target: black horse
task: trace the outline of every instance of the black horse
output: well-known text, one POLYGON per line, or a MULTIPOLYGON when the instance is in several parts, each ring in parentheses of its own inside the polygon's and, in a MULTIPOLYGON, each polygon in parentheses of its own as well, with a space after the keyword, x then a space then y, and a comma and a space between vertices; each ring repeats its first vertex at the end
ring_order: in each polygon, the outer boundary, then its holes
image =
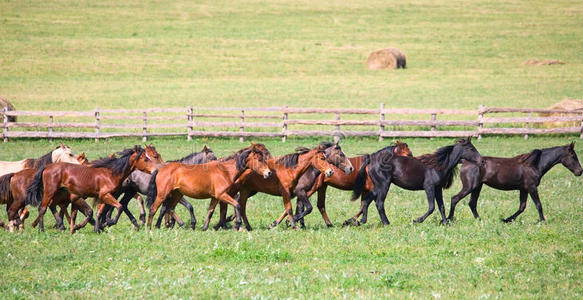
POLYGON ((580 176, 583 172, 574 149, 574 143, 562 146, 534 150, 530 153, 523 154, 512 158, 483 157, 483 165, 479 166, 471 162, 464 162, 461 168, 460 175, 463 186, 461 191, 451 198, 451 205, 448 219, 453 220, 455 207, 459 201, 471 193, 469 205, 475 218, 479 217, 477 210, 477 201, 483 184, 502 190, 520 190, 520 203, 518 211, 502 221, 511 222, 524 211, 529 193, 538 211, 540 221, 546 220, 539 197, 537 188, 542 178, 554 165, 561 163, 576 176, 580 176))
MULTIPOLYGON (((413 221, 421 223, 434 211, 436 201, 442 217, 442 223, 447 224, 442 194, 442 189, 450 187, 457 169, 457 165, 461 159, 471 161, 479 165, 483 164, 481 156, 472 143, 470 138, 459 140, 453 145, 440 148, 433 153, 416 157, 404 156, 379 157, 380 160, 371 161, 369 169, 369 175, 373 183, 373 190, 364 199, 363 215, 360 223, 366 223, 368 206, 375 198, 378 211, 384 213, 384 202, 391 183, 394 182, 397 186, 409 190, 425 190, 429 207, 428 211, 422 216, 413 221)), ((363 190, 365 178, 358 178, 353 191, 352 200, 358 199, 363 190)), ((388 226, 389 222, 385 214, 381 214, 381 222, 388 226)), ((359 171, 359 175, 365 173, 359 171)))

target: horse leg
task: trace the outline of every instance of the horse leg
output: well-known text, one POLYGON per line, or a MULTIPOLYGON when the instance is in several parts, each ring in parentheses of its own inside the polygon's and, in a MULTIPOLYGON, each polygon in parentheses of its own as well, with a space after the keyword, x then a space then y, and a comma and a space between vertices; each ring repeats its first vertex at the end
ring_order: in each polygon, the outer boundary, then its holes
POLYGON ((546 219, 543 213, 543 210, 542 205, 539 198, 538 191, 536 187, 532 188, 529 193, 536 207, 539 214, 539 222, 543 222, 547 220, 546 219))
POLYGON ((325 223, 327 227, 333 227, 333 225, 329 219, 328 215, 327 214, 325 205, 326 197, 326 193, 327 185, 322 185, 322 186, 319 190, 318 188, 317 202, 317 206, 325 223))
POLYGON ((386 191, 378 193, 376 199, 376 205, 381 221, 384 225, 389 225, 390 223, 386 215, 385 209, 384 208, 384 204, 388 190, 388 188, 386 191))
POLYGON ((472 192, 472 191, 469 186, 465 185, 465 182, 464 184, 461 191, 457 194, 452 197, 451 200, 450 210, 449 214, 447 218, 449 220, 453 220, 455 208, 458 202, 462 200, 465 197, 472 192))
POLYGON ((359 220, 359 225, 362 224, 366 224, 367 222, 368 212, 368 208, 371 203, 373 199, 376 199, 378 191, 376 192, 372 192, 364 198, 361 201, 361 212, 362 216, 360 222, 359 220))
MULTIPOLYGON (((128 211, 129 213, 128 206, 129 202, 132 198, 132 197, 138 193, 134 190, 125 190, 125 191, 124 195, 120 201, 120 203, 124 209, 118 209, 117 213, 114 219, 108 219, 107 224, 109 226, 115 225, 118 223, 119 219, 121 216, 122 212, 128 211)), ((139 226, 137 226, 137 222, 133 221, 136 219, 131 214, 126 213, 134 225, 135 227, 139 229, 139 226)), ((109 211, 113 211, 113 209, 109 211)))
POLYGON ((211 198, 211 200, 209 204, 209 207, 207 211, 207 215, 205 219, 205 221, 203 225, 202 230, 205 231, 208 229, 210 222, 210 221, 218 203, 218 200, 215 198, 211 198))
POLYGON ((160 213, 156 222, 155 227, 158 229, 160 229, 161 224, 162 220, 166 214, 167 210, 168 203, 165 200, 164 204, 163 202, 160 209, 160 213))
POLYGON ((361 197, 361 203, 359 211, 352 217, 344 221, 342 226, 347 226, 351 225, 358 226, 360 225, 360 221, 359 223, 358 218, 359 217, 362 215, 364 207, 365 201, 365 199, 372 193, 367 192, 363 192, 362 196, 361 197))
POLYGON ((436 201, 439 211, 442 217, 442 219, 441 223, 448 226, 449 222, 447 218, 446 219, 444 204, 442 192, 442 188, 440 187, 436 187, 435 189, 435 193, 436 201))
MULTIPOLYGON (((239 202, 240 207, 240 211, 242 219, 245 225, 247 231, 251 231, 252 229, 252 227, 251 227, 246 214, 246 205, 248 198, 249 197, 240 197, 238 202, 239 202)), ((226 208, 224 214, 226 215, 226 208)))
MULTIPOLYGON (((183 227, 185 223, 181 220, 179 216, 175 213, 175 209, 173 208, 172 208, 169 213, 171 217, 171 219, 173 218, 178 223, 179 227, 183 227)), ((180 201, 179 199, 178 201, 180 201)))
POLYGON ((520 202, 518 211, 511 216, 505 219, 503 219, 503 222, 508 223, 514 221, 516 218, 518 216, 525 210, 527 201, 528 194, 526 190, 522 190, 521 188, 520 193, 520 202))
POLYGON ((293 211, 291 203, 290 194, 286 192, 285 191, 282 195, 283 200, 285 209, 281 216, 271 224, 269 228, 271 228, 275 227, 287 216, 292 228, 297 230, 297 227, 295 221, 293 217, 293 211))
POLYGON ((137 194, 133 197, 138 201, 138 203, 140 210, 140 214, 139 219, 142 225, 145 225, 146 221, 146 214, 143 197, 141 195, 137 194))
POLYGON ((294 217, 295 222, 296 221, 300 221, 300 224, 301 228, 305 228, 304 219, 306 215, 310 214, 313 209, 313 208, 308 197, 307 196, 306 191, 303 189, 299 189, 296 192, 297 197, 296 214, 294 217))
MULTIPOLYGON (((86 201, 83 199, 78 197, 76 198, 72 198, 71 201, 73 205, 72 206, 79 210, 81 210, 86 217, 82 222, 76 225, 74 223, 75 218, 72 217, 71 228, 70 226, 71 234, 72 234, 76 232, 78 230, 84 227, 85 227, 88 222, 92 223, 96 223, 94 219, 93 218, 93 210, 90 205, 88 205, 86 201)), ((76 216, 76 212, 75 210, 75 214, 76 216)))
POLYGON ((179 202, 181 204, 187 208, 190 214, 191 222, 191 229, 195 230, 196 222, 196 218, 194 214, 194 210, 192 205, 183 197, 182 197, 179 202))
POLYGON ((469 206, 475 218, 479 218, 479 215, 477 211, 477 202, 482 188, 482 184, 479 184, 471 193, 469 204, 469 206))
POLYGON ((428 203, 428 209, 426 213, 420 217, 414 220, 414 222, 418 223, 422 223, 428 216, 432 214, 435 208, 435 187, 433 186, 426 186, 425 189, 426 194, 428 203))
POLYGON ((240 206, 237 200, 233 199, 228 193, 224 192, 224 193, 218 196, 217 199, 220 201, 224 202, 233 206, 235 210, 235 214, 236 218, 233 227, 233 229, 238 230, 239 230, 242 223, 241 219, 240 206))
POLYGON ((60 229, 58 230, 64 231, 65 229, 64 224, 59 212, 58 212, 55 204, 51 204, 49 207, 49 208, 55 219, 55 229, 60 229))

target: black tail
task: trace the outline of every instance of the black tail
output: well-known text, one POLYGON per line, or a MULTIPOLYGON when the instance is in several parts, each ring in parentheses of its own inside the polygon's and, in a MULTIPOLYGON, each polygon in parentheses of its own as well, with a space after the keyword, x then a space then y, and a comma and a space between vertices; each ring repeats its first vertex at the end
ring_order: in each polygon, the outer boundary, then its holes
POLYGON ((10 188, 10 183, 12 176, 13 178, 14 173, 9 173, 0 177, 0 203, 11 203, 13 199, 12 194, 10 188))
POLYGON ((157 196, 157 192, 156 179, 158 173, 158 169, 152 173, 152 175, 148 186, 147 195, 147 207, 150 208, 155 201, 157 196))
POLYGON ((353 192, 352 194, 351 201, 355 201, 362 193, 364 189, 366 182, 367 175, 366 172, 366 167, 369 165, 370 161, 370 155, 364 155, 364 160, 362 165, 358 172, 353 188, 353 192))
POLYGON ((32 182, 27 189, 27 193, 25 201, 26 205, 38 206, 41 202, 43 197, 44 188, 43 183, 43 174, 45 166, 38 168, 37 173, 36 173, 32 182))

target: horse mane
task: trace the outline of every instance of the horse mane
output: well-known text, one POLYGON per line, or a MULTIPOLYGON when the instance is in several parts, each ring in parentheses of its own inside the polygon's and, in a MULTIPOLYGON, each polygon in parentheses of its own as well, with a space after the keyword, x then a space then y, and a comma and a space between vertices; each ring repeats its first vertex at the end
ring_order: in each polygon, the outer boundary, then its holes
POLYGON ((515 157, 518 161, 522 163, 529 164, 532 166, 537 166, 540 160, 542 153, 543 152, 539 149, 535 149, 529 153, 522 154, 515 157))
POLYGON ((289 168, 297 166, 299 158, 300 155, 309 152, 311 149, 301 146, 300 146, 295 149, 296 152, 284 155, 277 160, 277 163, 289 168))
POLYGON ((426 154, 414 157, 423 163, 429 166, 438 170, 443 170, 447 168, 449 164, 449 157, 454 148, 455 145, 450 145, 437 149, 433 154, 426 154))
POLYGON ((38 169, 39 168, 47 165, 53 163, 52 158, 52 151, 48 153, 37 159, 26 159, 24 162, 24 168, 38 169))
POLYGON ((114 175, 119 175, 126 171, 130 166, 130 158, 132 154, 136 153, 140 156, 145 150, 137 145, 135 148, 129 148, 117 153, 120 157, 119 158, 113 157, 105 157, 91 162, 90 167, 97 168, 107 168, 111 170, 114 175))

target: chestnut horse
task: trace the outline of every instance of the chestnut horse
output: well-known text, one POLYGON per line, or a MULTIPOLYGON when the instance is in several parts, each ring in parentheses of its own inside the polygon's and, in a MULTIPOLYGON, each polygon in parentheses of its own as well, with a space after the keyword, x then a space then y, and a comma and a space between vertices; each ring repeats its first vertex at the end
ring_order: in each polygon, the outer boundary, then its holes
MULTIPOLYGON (((294 190, 294 193, 297 197, 297 204, 295 220, 300 222, 301 226, 304 227, 304 222, 303 217, 312 211, 312 206, 308 198, 314 193, 318 191, 318 199, 317 206, 327 226, 329 227, 333 226, 328 217, 325 209, 326 191, 327 187, 330 186, 342 190, 348 190, 352 191, 357 176, 357 172, 347 173, 338 171, 340 170, 334 166, 334 173, 331 177, 326 177, 321 172, 311 167, 299 180, 298 184, 294 190)), ((380 153, 384 153, 401 156, 413 156, 407 144, 398 140, 395 145, 388 146, 372 154, 363 155, 355 157, 348 158, 355 169, 367 172, 365 189, 363 193, 363 197, 371 191, 372 187, 372 182, 368 174, 368 167, 362 168, 363 165, 368 165, 371 159, 375 159, 380 153)), ((356 218, 362 213, 362 208, 365 202, 362 202, 360 211, 352 218, 345 222, 345 226, 349 223, 356 222, 356 218)))
POLYGON ((62 143, 52 151, 48 153, 40 158, 36 159, 26 159, 19 161, 0 161, 0 176, 10 173, 15 173, 24 169, 37 169, 48 164, 58 162, 62 162, 77 163, 77 162, 70 148, 62 143))
POLYGON ((465 161, 460 169, 460 177, 463 185, 462 190, 451 198, 451 205, 448 219, 453 220, 455 207, 460 200, 471 193, 469 205, 475 218, 479 218, 477 210, 477 202, 483 184, 502 190, 520 190, 520 204, 517 212, 502 221, 510 222, 523 212, 526 206, 527 198, 529 193, 538 211, 540 221, 546 221, 538 193, 538 186, 543 176, 556 164, 560 163, 577 176, 581 176, 583 170, 576 155, 573 143, 567 145, 549 148, 534 150, 530 153, 523 154, 512 158, 483 157, 483 165, 477 165, 471 162, 465 161))
MULTIPOLYGON (((380 157, 379 161, 370 162, 369 175, 373 183, 372 191, 364 198, 363 219, 360 223, 366 223, 367 208, 375 197, 377 208, 381 213, 381 222, 388 226, 389 222, 384 213, 384 202, 391 183, 408 190, 425 190, 429 208, 425 214, 413 221, 421 223, 434 211, 436 201, 442 217, 442 223, 447 224, 442 195, 442 190, 451 186, 458 164, 462 159, 474 162, 480 165, 483 160, 469 138, 458 140, 455 144, 438 149, 432 154, 427 154, 416 157, 402 156, 380 157)), ((363 177, 365 173, 360 171, 354 186, 352 201, 361 195, 364 189, 366 181, 363 177)))
MULTIPOLYGON (((35 169, 25 169, 16 173, 11 173, 11 181, 4 183, 0 176, 0 192, 5 189, 2 185, 8 184, 7 188, 10 192, 10 201, 6 201, 7 207, 7 213, 9 222, 8 224, 8 228, 11 232, 17 226, 22 229, 24 220, 28 217, 28 210, 25 205, 26 194, 26 190, 32 181, 37 170, 35 169)), ((76 158, 79 164, 83 164, 87 163, 87 159, 84 153, 80 153, 76 158)), ((56 209, 55 205, 50 206, 52 214, 56 214, 56 209)), ((69 215, 61 207, 61 218, 63 211, 69 220, 69 215)), ((0 194, 0 201, 1 203, 3 198, 0 194)), ((57 228, 63 225, 57 224, 57 228)))
POLYGON ((247 170, 252 170, 261 174, 266 178, 272 173, 265 162, 264 157, 257 144, 253 144, 239 152, 231 158, 219 161, 212 161, 204 164, 192 165, 177 163, 168 163, 153 173, 148 190, 147 202, 150 209, 148 217, 147 227, 151 230, 152 220, 160 205, 170 196, 168 207, 172 211, 183 195, 197 199, 203 199, 212 198, 230 204, 234 206, 237 218, 235 227, 238 228, 241 222, 241 217, 239 211, 239 204, 228 193, 235 181, 247 170))
MULTIPOLYGON (((295 153, 288 154, 278 158, 274 158, 267 161, 269 166, 275 173, 275 175, 267 179, 262 178, 256 174, 250 174, 241 180, 242 186, 239 193, 239 202, 241 206, 241 214, 247 230, 252 230, 246 215, 246 204, 249 197, 259 192, 282 197, 285 210, 281 216, 270 225, 270 227, 275 227, 287 216, 292 228, 297 229, 293 215, 291 200, 293 191, 302 175, 311 167, 316 169, 327 177, 334 175, 333 165, 349 174, 354 169, 351 162, 346 157, 338 144, 327 142, 323 142, 312 149, 301 147, 297 148, 295 153)), ((226 225, 227 220, 226 215, 226 206, 221 206, 220 220, 215 229, 226 225)), ((211 202, 203 230, 207 229, 216 205, 216 202, 211 202)))
MULTIPOLYGON (((100 230, 99 221, 105 203, 118 208, 122 207, 112 195, 124 179, 135 169, 147 172, 154 172, 158 165, 152 162, 149 156, 142 147, 136 146, 118 153, 120 158, 104 158, 93 162, 88 166, 76 165, 65 163, 56 163, 43 168, 39 169, 27 191, 26 204, 36 206, 40 204, 38 217, 36 222, 40 222, 39 230, 44 231, 43 217, 47 207, 51 204, 56 193, 61 190, 65 189, 72 194, 71 202, 75 205, 81 197, 95 197, 101 203, 98 209, 94 229, 95 233, 100 230)), ((86 219, 83 223, 83 227, 93 215, 85 208, 86 219)))

